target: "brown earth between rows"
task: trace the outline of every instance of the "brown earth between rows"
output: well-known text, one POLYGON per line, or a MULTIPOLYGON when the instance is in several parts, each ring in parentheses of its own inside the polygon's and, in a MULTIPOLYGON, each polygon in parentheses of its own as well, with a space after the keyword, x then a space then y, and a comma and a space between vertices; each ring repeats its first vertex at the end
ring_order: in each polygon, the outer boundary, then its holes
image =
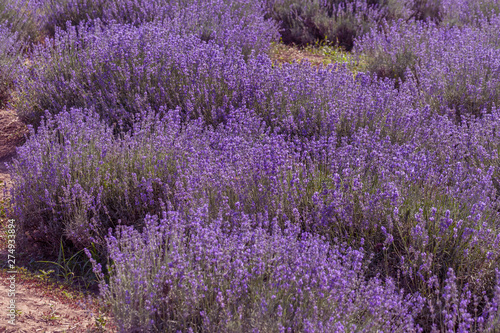
POLYGON ((13 111, 7 110, 0 110, 0 202, 6 199, 6 194, 4 190, 10 188, 11 184, 10 180, 11 180, 6 168, 5 163, 10 162, 16 153, 16 147, 24 142, 24 136, 27 132, 27 128, 18 118, 13 111))

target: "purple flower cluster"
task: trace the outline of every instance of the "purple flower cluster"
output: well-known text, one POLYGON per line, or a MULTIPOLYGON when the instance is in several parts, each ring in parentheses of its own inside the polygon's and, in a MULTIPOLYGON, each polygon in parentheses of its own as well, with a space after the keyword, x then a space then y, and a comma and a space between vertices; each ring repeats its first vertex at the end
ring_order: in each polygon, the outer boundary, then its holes
POLYGON ((10 92, 13 86, 15 74, 20 58, 20 54, 23 48, 23 44, 18 35, 18 33, 12 31, 10 27, 4 24, 0 23, 0 107, 4 105, 10 95, 10 92))
POLYGON ((89 23, 95 20, 109 24, 113 23, 139 25, 150 22, 156 22, 171 29, 180 30, 185 34, 193 34, 204 40, 215 40, 218 44, 239 46, 247 55, 253 50, 261 52, 268 50, 270 42, 277 40, 278 34, 276 25, 273 21, 265 19, 262 5, 259 1, 237 0, 238 1, 218 0, 197 1, 193 0, 184 1, 156 0, 152 1, 138 0, 114 0, 110 1, 98 0, 36 0, 31 3, 32 9, 41 12, 41 19, 50 35, 54 35, 58 28, 66 28, 68 24, 72 26, 77 26, 85 21, 89 23))
POLYGON ((488 112, 496 106, 500 105, 500 81, 497 75, 500 71, 500 62, 496 55, 500 41, 498 37, 499 15, 480 22, 480 26, 451 27, 441 27, 431 23, 407 23, 401 21, 392 25, 388 25, 382 30, 373 30, 362 38, 357 45, 357 51, 365 57, 367 70, 374 72, 381 76, 412 81, 421 94, 423 102, 429 104, 437 113, 450 115, 460 121, 463 114, 479 116, 484 112, 488 112))
POLYGON ((0 25, 8 26, 10 30, 18 35, 18 38, 27 44, 26 46, 31 46, 30 44, 40 40, 43 36, 42 28, 43 26, 43 20, 39 12, 34 4, 34 0, 13 0, 5 1, 0 2, 0 25))
POLYGON ((213 42, 205 42, 193 35, 182 37, 178 27, 160 25, 152 23, 136 27, 129 25, 115 25, 109 26, 82 24, 77 28, 69 26, 67 31, 58 31, 54 39, 35 48, 33 55, 33 66, 25 68, 18 83, 18 90, 21 98, 17 105, 18 113, 26 120, 37 122, 46 109, 55 114, 64 106, 93 108, 110 121, 129 121, 134 114, 147 107, 157 110, 161 107, 172 108, 180 106, 188 117, 204 116, 207 122, 216 121, 232 106, 237 107, 255 100, 254 94, 260 79, 270 71, 270 60, 259 58, 247 65, 239 47, 219 45, 213 42))
POLYGON ((318 236, 302 232, 298 226, 288 223, 282 230, 276 220, 269 220, 267 216, 252 218, 244 214, 237 214, 228 219, 210 219, 206 206, 186 215, 175 212, 164 213, 162 219, 147 216, 142 234, 131 228, 123 228, 107 240, 114 271, 108 284, 101 281, 101 291, 111 303, 121 331, 195 331, 199 328, 215 332, 286 332, 290 331, 313 332, 375 331, 379 329, 410 332, 421 331, 415 324, 413 315, 421 310, 425 300, 417 295, 403 296, 390 279, 385 284, 376 277, 366 282, 363 269, 364 252, 342 246, 333 246, 318 236))
POLYGON ((0 4, 0 107, 4 107, 10 96, 17 74, 18 65, 22 62, 22 57, 27 45, 28 40, 33 39, 36 34, 32 31, 36 29, 34 19, 29 13, 28 6, 25 0, 14 0, 9 2, 3 1, 0 4))

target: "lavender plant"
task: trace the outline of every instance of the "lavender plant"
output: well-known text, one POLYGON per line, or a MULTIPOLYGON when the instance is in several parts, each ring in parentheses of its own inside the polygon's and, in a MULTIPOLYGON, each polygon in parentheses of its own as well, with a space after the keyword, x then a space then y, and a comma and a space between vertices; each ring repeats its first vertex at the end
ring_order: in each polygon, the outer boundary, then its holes
MULTIPOLYGON (((45 110, 55 113, 63 107, 92 107, 111 122, 119 120, 126 121, 135 113, 147 106, 157 110, 161 106, 168 108, 182 107, 187 117, 203 115, 207 122, 217 121, 231 105, 237 107, 245 97, 245 85, 255 85, 253 75, 244 73, 248 71, 240 48, 219 46, 211 42, 207 44, 195 36, 179 37, 177 27, 160 26, 156 24, 146 24, 137 28, 129 25, 115 25, 108 28, 83 24, 78 28, 68 27, 67 31, 59 31, 54 40, 35 49, 33 67, 24 69, 19 85, 19 101, 17 105, 18 114, 25 120, 36 124, 45 110)), ((257 70, 263 65, 256 64, 257 70)))
POLYGON ((432 24, 419 24, 399 22, 395 25, 386 27, 387 31, 373 31, 359 42, 357 49, 365 55, 367 63, 367 69, 381 76, 392 77, 403 80, 410 77, 422 95, 422 101, 431 105, 434 110, 441 114, 447 114, 460 122, 463 114, 472 114, 479 117, 484 111, 488 112, 499 103, 499 87, 496 75, 499 69, 498 60, 494 55, 497 51, 495 41, 490 33, 496 22, 493 18, 492 23, 483 23, 481 28, 471 27, 456 28, 438 27, 432 24))
POLYGON ((200 121, 183 127, 179 110, 168 112, 165 117, 153 116, 150 112, 139 117, 131 131, 114 137, 112 126, 107 125, 92 111, 73 110, 47 119, 19 151, 20 158, 13 165, 15 188, 13 194, 15 205, 14 215, 20 220, 20 230, 28 232, 30 241, 38 241, 49 253, 57 249, 52 248, 54 239, 64 236, 78 248, 94 243, 101 246, 108 228, 119 224, 140 226, 146 212, 157 212, 168 203, 176 208, 187 209, 203 198, 210 198, 212 215, 230 213, 240 199, 248 210, 262 211, 277 190, 272 188, 272 183, 265 186, 277 174, 291 168, 293 160, 286 152, 291 148, 278 136, 268 136, 257 120, 234 121, 214 132, 205 130, 200 121), (262 160, 268 160, 269 164, 260 165, 262 160), (44 151, 51 151, 50 156, 44 156, 44 151), (226 201, 227 208, 222 204, 222 199, 226 201))
POLYGON ((268 15, 273 18, 281 24, 281 30, 282 38, 285 43, 293 43, 301 45, 313 44, 317 41, 326 39, 348 50, 352 49, 354 38, 367 32, 370 28, 375 26, 384 16, 383 10, 377 6, 374 6, 363 0, 357 1, 295 1, 276 0, 272 1, 267 1, 268 15))
POLYGON ((257 331, 276 332, 289 330, 310 332, 355 331, 375 331, 381 328, 391 330, 420 331, 413 318, 423 307, 423 299, 417 295, 402 297, 391 280, 384 283, 378 279, 364 280, 363 252, 339 246, 332 247, 318 236, 301 233, 299 228, 289 225, 282 231, 275 221, 268 221, 265 215, 255 220, 245 215, 234 216, 230 222, 222 219, 210 220, 206 209, 201 208, 185 217, 177 212, 164 213, 162 219, 147 217, 143 234, 131 229, 121 229, 116 235, 108 238, 112 274, 108 283, 101 282, 101 291, 113 308, 121 331, 167 331, 177 330, 230 332, 239 331, 257 331))
POLYGON ((11 31, 18 34, 20 38, 24 40, 35 41, 39 36, 39 26, 40 20, 31 0, 0 0, 0 24, 6 25, 11 31))
POLYGON ((444 43, 443 35, 436 25, 431 22, 415 22, 407 23, 403 21, 399 21, 393 24, 385 24, 379 29, 374 29, 364 36, 357 40, 355 51, 363 60, 366 70, 370 72, 375 73, 380 77, 392 78, 396 81, 406 79, 407 70, 415 72, 417 63, 421 63, 425 61, 429 51, 439 44, 444 43))
POLYGON ((32 8, 38 11, 40 14, 43 26, 43 30, 48 34, 53 36, 57 27, 65 28, 68 22, 72 25, 77 25, 81 22, 86 21, 90 21, 94 19, 103 18, 105 10, 109 1, 101 0, 40 0, 32 2, 32 8))
POLYGON ((23 44, 17 33, 11 31, 11 29, 6 25, 0 23, 0 107, 4 106, 8 99, 13 86, 15 74, 14 73, 18 64, 21 60, 21 56, 23 48, 23 44))
POLYGON ((498 59, 494 55, 497 51, 492 47, 485 44, 482 32, 475 29, 465 29, 453 29, 443 34, 449 38, 448 46, 440 50, 436 49, 436 55, 429 58, 425 67, 417 69, 419 84, 426 95, 428 101, 434 108, 443 113, 448 109, 452 109, 456 118, 460 120, 463 114, 472 114, 479 117, 483 111, 489 111, 499 103, 500 93, 500 87, 495 73, 499 71, 498 59), (438 62, 438 57, 445 57, 446 63, 438 62))
POLYGON ((172 1, 168 0, 142 1, 120 0, 111 1, 77 0, 40 0, 34 7, 39 9, 49 35, 53 36, 57 28, 66 28, 68 23, 72 26, 77 26, 82 23, 97 20, 106 24, 116 23, 125 24, 131 24, 137 26, 150 22, 157 22, 167 26, 174 26, 185 34, 194 34, 205 40, 215 40, 220 44, 227 45, 231 44, 241 47, 244 53, 248 55, 253 51, 264 52, 268 50, 269 42, 277 40, 277 29, 274 22, 264 19, 264 14, 259 2, 242 0, 236 1, 219 0, 201 1, 172 1))
POLYGON ((36 36, 36 21, 29 9, 27 1, 20 0, 8 1, 1 0, 0 3, 0 107, 5 106, 14 85, 14 81, 17 75, 17 67, 22 61, 29 40, 33 40, 36 36))

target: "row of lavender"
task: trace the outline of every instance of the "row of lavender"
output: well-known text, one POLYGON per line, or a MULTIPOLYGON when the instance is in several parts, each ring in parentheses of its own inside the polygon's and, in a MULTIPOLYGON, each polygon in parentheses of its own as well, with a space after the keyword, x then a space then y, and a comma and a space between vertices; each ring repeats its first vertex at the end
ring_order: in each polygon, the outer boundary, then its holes
MULTIPOLYGON (((68 20, 74 26, 83 21, 98 19, 108 23, 112 22, 138 25, 148 22, 175 22, 185 31, 198 33, 206 39, 222 39, 251 48, 258 46, 252 38, 264 39, 275 32, 278 26, 284 43, 305 44, 312 44, 320 40, 328 40, 350 50, 354 44, 354 39, 377 27, 385 21, 410 20, 432 21, 445 26, 462 26, 470 24, 475 25, 480 21, 500 12, 500 7, 497 0, 470 1, 466 0, 282 0, 247 1, 240 0, 235 3, 222 0, 201 1, 189 0, 115 0, 111 1, 93 0, 3 0, 0 4, 0 21, 4 24, 7 20, 9 27, 33 41, 43 39, 46 34, 53 35, 57 27, 65 27, 68 20)), ((261 40, 261 48, 266 42, 261 40)))
MULTIPOLYGON (((107 283, 101 282, 102 294, 111 304, 122 331, 353 331, 488 331, 498 326, 500 294, 496 269, 500 262, 498 157, 500 114, 498 106, 498 17, 479 15, 472 25, 454 27, 419 21, 387 23, 356 42, 355 49, 368 70, 386 79, 363 73, 354 74, 344 67, 311 68, 308 64, 273 64, 265 52, 276 35, 275 26, 261 16, 242 23, 242 28, 231 32, 225 26, 209 37, 179 9, 179 13, 159 21, 110 22, 105 16, 55 31, 55 38, 34 46, 28 63, 18 69, 13 104, 22 118, 36 125, 12 166, 14 183, 12 216, 20 223, 19 241, 34 242, 51 254, 62 237, 76 250, 94 245, 114 263, 107 283)), ((208 16, 226 23, 227 4, 212 1, 208 16)), ((249 4, 241 2, 236 15, 249 4)))
MULTIPOLYGON (((0 88, 0 103, 4 104, 15 76, 11 73, 12 63, 19 60, 12 54, 23 49, 27 41, 41 41, 46 35, 53 36, 57 28, 65 28, 68 22, 73 26, 96 19, 107 24, 114 22, 118 23, 138 25, 148 22, 159 22, 180 33, 193 33, 205 40, 215 40, 220 44, 242 46, 244 54, 268 50, 270 41, 277 41, 278 30, 286 43, 311 44, 320 40, 327 40, 349 50, 353 47, 355 38, 363 36, 371 30, 381 27, 387 22, 420 20, 434 22, 442 26, 454 26, 479 25, 500 11, 497 0, 491 0, 478 2, 463 0, 318 0, 311 1, 295 0, 238 1, 234 2, 222 0, 200 1, 175 1, 157 0, 153 1, 131 0, 100 1, 94 0, 3 0, 0 4, 0 21, 2 52, 0 59, 0 75, 2 82, 0 88)), ((404 70, 404 66, 398 70, 404 70)))
MULTIPOLYGON (((20 159, 15 163, 17 216, 31 240, 52 246, 62 234, 80 246, 105 243, 106 229, 116 223, 142 225, 144 214, 168 211, 178 217, 173 221, 163 218, 160 228, 181 228, 173 239, 151 240, 152 227, 146 227, 143 236, 107 240, 109 254, 115 264, 109 285, 103 292, 113 304, 124 329, 177 322, 177 329, 207 324, 199 317, 204 310, 213 330, 239 330, 262 317, 263 310, 275 315, 279 305, 290 309, 279 325, 302 330, 307 320, 318 329, 323 325, 325 331, 354 324, 361 328, 411 331, 413 321, 427 314, 419 311, 427 300, 425 310, 441 328, 482 328, 485 321, 494 326, 497 298, 486 309, 482 291, 494 291, 498 252, 492 171, 467 165, 468 156, 489 145, 485 140, 467 148, 468 137, 491 136, 499 121, 497 114, 459 129, 450 122, 436 120, 427 126, 440 127, 428 140, 462 134, 453 139, 427 148, 415 143, 399 144, 380 139, 379 132, 357 131, 351 141, 338 145, 326 142, 311 142, 308 152, 298 153, 302 146, 291 143, 281 135, 266 132, 262 122, 245 110, 235 111, 226 125, 208 131, 201 121, 184 125, 178 111, 171 111, 165 119, 144 115, 131 134, 121 138, 112 137, 113 128, 79 110, 58 115, 20 150, 20 159), (344 276, 351 266, 328 257, 328 251, 319 251, 325 258, 308 257, 310 247, 318 243, 363 247, 360 266, 352 272, 361 285, 340 287, 335 276, 344 276), (372 271, 394 276, 396 286, 404 285, 411 294, 405 303, 393 285, 372 290, 376 279, 364 280, 365 264, 372 271), (275 254, 276 246, 254 238, 264 231, 277 238, 274 242, 292 246, 306 237, 314 243, 275 254), (296 288, 326 297, 293 300, 289 297, 303 296, 296 288), (330 162, 320 167, 320 157, 311 158, 310 154, 322 154, 328 149, 330 162), (252 268, 255 249, 263 251, 259 270, 252 268), (344 302, 353 303, 351 309, 335 313, 327 312, 344 302), (273 308, 266 307, 267 298, 281 291, 273 308), (248 239, 226 243, 230 237, 245 233, 248 239), (239 308, 261 305, 250 313, 234 312, 239 308), (237 284, 241 275, 246 276, 242 286, 221 286, 222 282, 237 284), (279 280, 292 290, 286 291, 275 285, 279 280), (313 309, 318 305, 320 313, 296 313, 313 309), (211 247, 223 241, 222 253, 211 247), (195 243, 196 238, 210 238, 203 244, 195 243), (360 315, 342 317, 355 309, 360 315), (455 145, 463 150, 454 155, 455 145), (376 292, 370 299, 363 293, 376 292), (448 157, 448 167, 442 167, 448 157)), ((352 250, 344 249, 343 255, 354 255, 352 250)), ((156 237, 168 237, 161 232, 156 237)))
POLYGON ((168 26, 171 31, 180 34, 193 34, 205 41, 213 40, 220 45, 232 45, 241 47, 244 54, 269 51, 270 42, 279 40, 277 23, 264 17, 263 7, 260 2, 241 0, 237 1, 219 0, 201 1, 193 0, 183 1, 179 0, 175 1, 158 0, 154 1, 128 0, 106 1, 94 0, 0 0, 0 7, 0 96, 0 106, 5 104, 12 89, 13 82, 18 78, 14 68, 22 63, 19 55, 37 44, 43 44, 46 37, 53 37, 58 29, 65 29, 67 24, 75 26, 83 22, 92 27, 92 20, 98 20, 103 26, 113 23, 130 24, 136 26, 153 21, 164 26, 168 26))
MULTIPOLYGON (((41 31, 53 34, 57 26, 64 27, 69 20, 74 26, 81 22, 99 18, 106 22, 129 23, 136 25, 154 21, 177 21, 183 23, 185 29, 204 33, 206 38, 229 37, 242 28, 253 35, 264 34, 271 24, 263 18, 272 18, 280 28, 281 35, 285 43, 312 44, 318 40, 328 40, 349 50, 353 47, 354 39, 366 33, 386 20, 423 20, 437 22, 443 25, 462 26, 475 23, 500 12, 500 7, 497 0, 470 1, 466 0, 286 0, 238 1, 234 4, 228 1, 204 1, 156 0, 152 1, 136 0, 116 0, 112 1, 94 0, 16 0, 7 2, 7 12, 27 12, 32 14, 30 22, 24 29, 37 36, 41 31)), ((240 43, 245 42, 246 35, 240 33, 241 40, 233 38, 233 42, 240 43)))

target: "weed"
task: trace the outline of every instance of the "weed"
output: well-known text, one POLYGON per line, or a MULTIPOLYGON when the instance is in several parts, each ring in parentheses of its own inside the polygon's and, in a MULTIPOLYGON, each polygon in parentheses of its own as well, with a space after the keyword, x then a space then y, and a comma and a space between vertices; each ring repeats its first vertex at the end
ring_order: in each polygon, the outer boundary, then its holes
POLYGON ((44 263, 54 265, 56 266, 56 270, 51 270, 48 272, 54 272, 55 276, 63 280, 65 284, 70 285, 74 284, 76 280, 85 282, 85 287, 89 288, 88 287, 91 282, 88 281, 90 275, 92 275, 92 268, 90 263, 84 254, 84 250, 83 249, 75 253, 68 258, 63 243, 62 238, 60 242, 60 246, 59 255, 57 261, 37 261, 40 263, 44 263), (82 272, 84 276, 78 276, 76 272, 82 272))
POLYGON ((55 270, 50 270, 46 271, 42 269, 39 270, 40 274, 38 274, 34 275, 42 281, 48 283, 50 279, 50 275, 55 272, 53 271, 55 270))
POLYGON ((50 310, 45 311, 42 315, 42 318, 47 321, 52 322, 53 322, 61 320, 61 317, 57 315, 57 312, 54 304, 50 304, 50 310))

